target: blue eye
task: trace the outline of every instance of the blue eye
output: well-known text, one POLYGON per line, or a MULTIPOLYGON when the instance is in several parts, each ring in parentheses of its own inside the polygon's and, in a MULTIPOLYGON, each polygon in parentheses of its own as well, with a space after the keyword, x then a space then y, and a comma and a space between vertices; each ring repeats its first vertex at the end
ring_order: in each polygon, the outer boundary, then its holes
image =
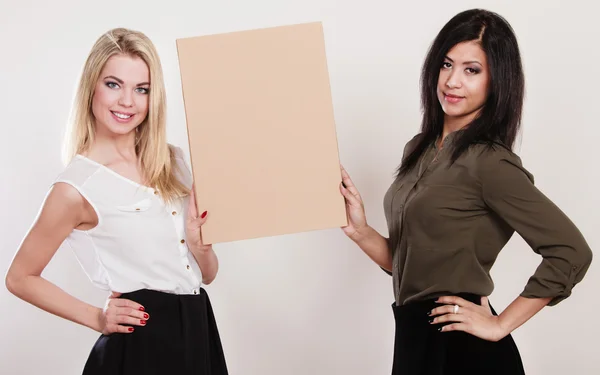
POLYGON ((138 88, 137 87, 136 91, 141 94, 147 94, 149 93, 149 89, 147 88, 140 88, 142 87, 138 88))
POLYGON ((119 87, 117 83, 110 81, 108 82, 106 82, 106 86, 112 89, 117 88, 119 87))

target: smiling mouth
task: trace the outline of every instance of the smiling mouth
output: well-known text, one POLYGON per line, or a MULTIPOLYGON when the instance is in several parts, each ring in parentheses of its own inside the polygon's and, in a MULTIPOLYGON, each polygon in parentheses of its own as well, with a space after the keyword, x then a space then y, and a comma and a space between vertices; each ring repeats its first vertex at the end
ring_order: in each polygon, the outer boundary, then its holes
POLYGON ((130 118, 134 115, 132 114, 128 114, 112 111, 110 112, 117 117, 117 118, 125 120, 130 118))
POLYGON ((447 102, 452 103, 457 103, 464 99, 464 97, 449 94, 445 94, 444 92, 444 98, 447 102))

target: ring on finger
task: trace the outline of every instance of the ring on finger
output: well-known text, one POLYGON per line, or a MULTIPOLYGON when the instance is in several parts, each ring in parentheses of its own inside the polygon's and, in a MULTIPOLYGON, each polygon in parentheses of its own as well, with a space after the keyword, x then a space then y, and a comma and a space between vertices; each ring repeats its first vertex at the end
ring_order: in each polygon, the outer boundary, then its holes
POLYGON ((459 305, 455 304, 457 305, 454 305, 453 309, 453 313, 456 314, 458 314, 459 310, 459 305))

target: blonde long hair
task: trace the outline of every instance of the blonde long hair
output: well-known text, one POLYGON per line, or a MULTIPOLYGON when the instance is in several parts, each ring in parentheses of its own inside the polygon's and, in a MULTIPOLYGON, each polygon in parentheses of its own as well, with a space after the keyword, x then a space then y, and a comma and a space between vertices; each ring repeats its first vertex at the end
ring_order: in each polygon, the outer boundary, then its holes
POLYGON ((123 28, 115 28, 107 32, 97 39, 86 60, 75 97, 65 141, 64 158, 66 163, 70 162, 76 154, 84 153, 93 144, 95 136, 95 120, 92 110, 92 103, 95 87, 101 72, 109 58, 115 55, 126 55, 140 58, 147 64, 150 74, 149 108, 147 117, 137 128, 136 153, 140 159, 142 172, 147 184, 156 189, 164 200, 169 201, 175 198, 187 195, 189 191, 177 177, 178 170, 174 152, 169 146, 166 139, 166 96, 161 63, 155 47, 148 37, 140 32, 123 28))

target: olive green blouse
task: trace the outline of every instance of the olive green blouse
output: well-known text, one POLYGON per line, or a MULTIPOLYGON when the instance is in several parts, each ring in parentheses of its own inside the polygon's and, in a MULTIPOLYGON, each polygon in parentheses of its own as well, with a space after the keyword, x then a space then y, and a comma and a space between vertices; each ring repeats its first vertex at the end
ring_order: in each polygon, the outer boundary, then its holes
MULTIPOLYGON (((393 281, 396 304, 400 305, 419 300, 464 292, 487 296, 492 293, 494 285, 489 273, 500 251, 516 231, 542 259, 540 265, 528 281, 521 295, 528 298, 552 297, 551 306, 570 296, 573 287, 582 280, 591 263, 592 253, 582 234, 565 214, 535 186, 533 177, 522 165, 519 156, 502 146, 473 145, 450 166, 451 144, 457 133, 450 133, 439 150, 434 143, 427 150, 413 169, 393 182, 383 200, 389 231, 388 245, 393 255, 393 281)), ((418 134, 404 147, 405 158, 418 141, 418 134)))

